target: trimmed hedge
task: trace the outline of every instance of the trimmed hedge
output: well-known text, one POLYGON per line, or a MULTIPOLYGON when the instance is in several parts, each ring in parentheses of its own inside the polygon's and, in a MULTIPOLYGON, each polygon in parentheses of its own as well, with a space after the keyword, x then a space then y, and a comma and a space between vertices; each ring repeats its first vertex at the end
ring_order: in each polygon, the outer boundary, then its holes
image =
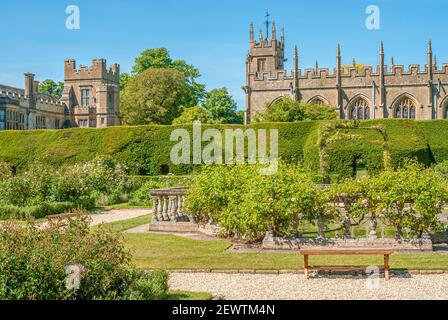
POLYGON ((53 215, 62 213, 70 211, 77 208, 81 204, 77 204, 70 202, 55 202, 53 203, 43 203, 39 205, 27 207, 19 207, 10 205, 6 206, 0 206, 0 220, 4 220, 13 219, 23 220, 32 217, 37 219, 46 217, 48 215, 53 215))
MULTIPOLYGON (((163 126, 154 125, 129 127, 125 126, 96 129, 41 130, 31 131, 0 131, 0 161, 11 162, 19 171, 35 161, 43 161, 58 166, 67 163, 74 163, 88 161, 99 155, 110 155, 117 161, 127 165, 132 175, 149 175, 154 176, 169 173, 176 175, 187 175, 201 168, 197 165, 173 165, 170 161, 170 150, 177 142, 170 142, 170 133, 177 128, 186 128, 191 136, 192 126, 163 126)), ((330 173, 344 177, 352 173, 354 160, 362 159, 370 173, 375 173, 383 167, 384 138, 378 130, 364 128, 379 126, 384 127, 393 166, 399 166, 405 158, 416 158, 425 165, 448 160, 448 120, 430 121, 417 121, 388 119, 360 122, 358 129, 336 129, 341 132, 348 131, 356 136, 357 139, 341 140, 326 151, 329 157, 330 173)), ((319 172, 319 144, 321 130, 326 121, 307 121, 295 123, 259 123, 248 126, 255 129, 279 129, 279 156, 288 163, 304 162, 305 166, 319 172)), ((208 128, 216 128, 222 131, 227 128, 244 129, 242 125, 203 125, 202 131, 208 128)))

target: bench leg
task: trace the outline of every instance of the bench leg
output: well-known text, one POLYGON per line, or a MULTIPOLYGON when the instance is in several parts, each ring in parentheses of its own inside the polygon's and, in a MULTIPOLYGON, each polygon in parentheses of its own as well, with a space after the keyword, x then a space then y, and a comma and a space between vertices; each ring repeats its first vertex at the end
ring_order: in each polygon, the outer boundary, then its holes
POLYGON ((305 278, 308 279, 309 279, 309 273, 308 266, 309 268, 308 259, 308 255, 304 255, 304 270, 305 278))
POLYGON ((389 255, 385 254, 387 255, 384 255, 384 265, 385 279, 388 280, 390 279, 389 262, 389 255))

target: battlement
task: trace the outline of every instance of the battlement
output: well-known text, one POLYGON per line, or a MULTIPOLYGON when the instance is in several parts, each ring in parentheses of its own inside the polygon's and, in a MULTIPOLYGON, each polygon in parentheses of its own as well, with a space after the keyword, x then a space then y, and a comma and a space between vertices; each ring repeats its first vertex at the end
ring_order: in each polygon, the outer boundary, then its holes
POLYGON ((120 73, 120 68, 118 64, 112 64, 108 69, 106 59, 93 59, 91 66, 86 66, 80 65, 78 69, 76 66, 76 60, 72 59, 69 59, 64 62, 65 81, 80 80, 96 80, 103 79, 114 82, 119 83, 120 73))

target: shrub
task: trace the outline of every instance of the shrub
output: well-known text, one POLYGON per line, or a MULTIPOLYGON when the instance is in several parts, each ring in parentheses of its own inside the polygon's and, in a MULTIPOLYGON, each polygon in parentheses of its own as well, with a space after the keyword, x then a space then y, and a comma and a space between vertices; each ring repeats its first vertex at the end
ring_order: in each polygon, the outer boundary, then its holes
POLYGON ((186 199, 186 210, 202 223, 213 222, 217 223, 225 230, 225 235, 236 236, 252 241, 258 241, 262 239, 270 228, 277 234, 288 236, 296 233, 301 221, 311 221, 317 217, 327 218, 327 196, 315 187, 311 178, 302 168, 281 163, 277 174, 265 176, 260 174, 261 165, 226 165, 206 167, 201 174, 195 177, 192 189, 188 193, 186 199))
POLYGON ((114 163, 111 159, 103 157, 82 164, 68 165, 58 168, 42 164, 32 164, 28 170, 15 175, 8 176, 0 181, 0 216, 5 217, 9 216, 15 218, 29 216, 39 218, 49 214, 57 214, 78 206, 89 208, 93 207, 103 199, 107 199, 108 203, 116 203, 120 201, 122 195, 126 193, 130 187, 125 167, 114 163))
POLYGON ((131 300, 160 300, 167 294, 168 288, 168 273, 163 270, 157 270, 150 272, 140 271, 136 271, 129 289, 125 296, 126 299, 131 300))
POLYGON ((9 222, 4 223, 0 228, 0 299, 15 300, 91 299, 104 297, 113 293, 119 296, 123 295, 129 284, 130 253, 125 249, 121 235, 110 231, 105 227, 101 227, 93 231, 89 229, 89 221, 85 217, 51 224, 47 227, 42 228, 30 222, 24 226, 9 222), (79 290, 67 288, 66 283, 67 276, 66 267, 71 265, 79 265, 82 270, 79 290))

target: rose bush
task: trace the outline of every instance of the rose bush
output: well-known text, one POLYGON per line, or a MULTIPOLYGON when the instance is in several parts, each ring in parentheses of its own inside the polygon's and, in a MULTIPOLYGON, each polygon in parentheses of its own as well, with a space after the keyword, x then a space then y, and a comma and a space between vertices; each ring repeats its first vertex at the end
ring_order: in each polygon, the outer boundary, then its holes
POLYGON ((113 232, 104 225, 97 228, 91 229, 87 218, 79 216, 75 219, 51 224, 43 228, 31 222, 24 225, 13 222, 6 222, 0 226, 0 300, 64 300, 125 299, 159 299, 167 292, 167 274, 163 271, 156 271, 152 273, 147 273, 135 270, 131 262, 131 254, 125 246, 122 234, 113 232), (76 272, 74 282, 68 280, 68 271, 71 266, 76 272))

